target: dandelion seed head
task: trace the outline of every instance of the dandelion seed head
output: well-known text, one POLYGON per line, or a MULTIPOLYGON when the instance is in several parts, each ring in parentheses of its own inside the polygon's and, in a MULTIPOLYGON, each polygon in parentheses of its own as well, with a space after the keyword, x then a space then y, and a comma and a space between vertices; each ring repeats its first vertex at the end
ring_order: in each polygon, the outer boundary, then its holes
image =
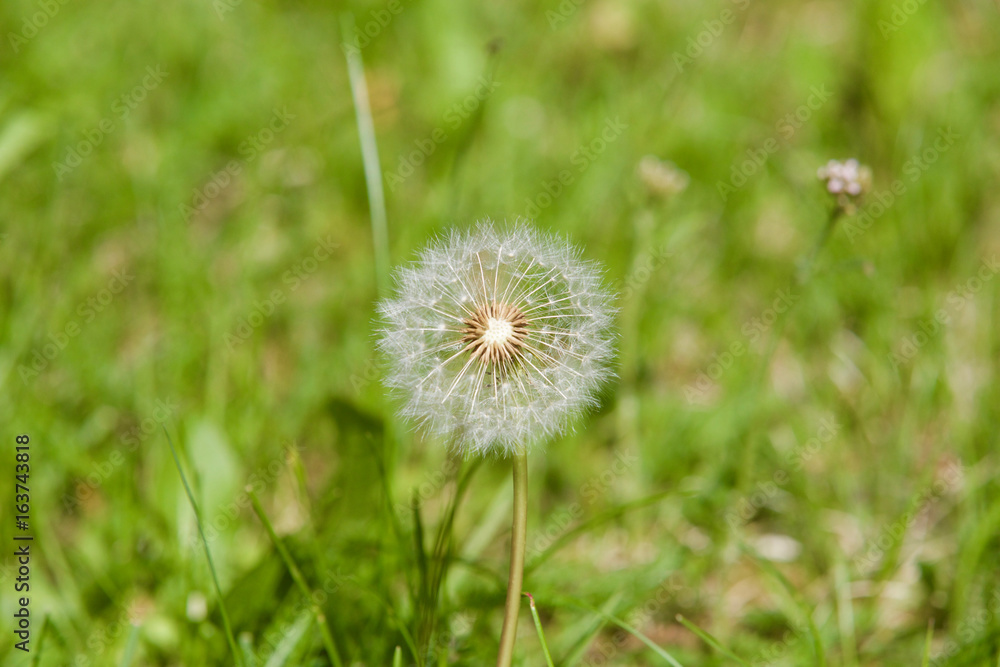
POLYGON ((448 237, 425 248, 416 262, 398 272, 396 296, 380 303, 381 328, 379 346, 390 364, 385 383, 402 401, 402 414, 467 454, 511 455, 563 432, 575 416, 596 402, 596 390, 611 376, 610 365, 613 354, 611 327, 614 310, 596 265, 580 258, 578 251, 563 240, 541 233, 522 222, 503 229, 486 220, 469 231, 453 231, 448 237))

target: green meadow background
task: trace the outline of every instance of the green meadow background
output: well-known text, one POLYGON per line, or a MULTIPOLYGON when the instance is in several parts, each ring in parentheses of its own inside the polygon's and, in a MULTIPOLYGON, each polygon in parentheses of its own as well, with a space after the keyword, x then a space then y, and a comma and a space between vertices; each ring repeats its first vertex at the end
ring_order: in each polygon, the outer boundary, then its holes
MULTIPOLYGON (((511 498, 509 462, 462 461, 395 418, 374 347, 374 305, 389 284, 374 234, 356 110, 370 108, 386 206, 388 264, 399 265, 448 228, 523 217, 580 245, 619 294, 617 378, 575 430, 530 454, 527 578, 555 665, 1000 665, 1000 264, 1000 19, 996 2, 903 0, 864 2, 577 0, 499 3, 188 0, 4 0, 0 13, 0 664, 16 666, 193 665, 485 665, 495 660, 506 583, 511 498), (824 236, 835 203, 815 175, 828 160, 853 157, 873 168, 873 190, 824 236), (18 649, 15 538, 30 534, 30 653, 18 649), (30 436, 29 528, 15 524, 15 437, 30 436), (667 193, 637 167, 650 154, 686 172, 687 189, 667 193), (362 57, 368 105, 355 105, 345 52, 362 57), (172 442, 202 518, 204 542, 170 448, 172 442), (204 544, 209 546, 222 597, 216 591, 204 544)), ((543 649, 525 598, 514 662, 544 666, 543 649)))

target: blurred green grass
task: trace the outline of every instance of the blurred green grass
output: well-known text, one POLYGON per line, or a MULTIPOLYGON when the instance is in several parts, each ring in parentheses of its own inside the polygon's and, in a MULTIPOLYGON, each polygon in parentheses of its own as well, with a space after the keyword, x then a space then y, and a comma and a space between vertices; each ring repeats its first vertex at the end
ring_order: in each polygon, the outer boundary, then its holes
MULTIPOLYGON (((950 301, 1000 249, 998 20, 996 4, 647 2, 482 6, 406 2, 386 20, 387 3, 266 2, 86 3, 12 0, 0 6, 0 315, 0 414, 9 446, 18 432, 32 437, 32 625, 37 654, 21 655, 9 630, 0 634, 3 664, 121 665, 134 619, 141 627, 131 665, 232 664, 208 570, 162 427, 178 442, 198 499, 238 640, 256 664, 329 664, 303 598, 250 506, 244 486, 252 486, 310 585, 328 595, 322 604, 344 664, 390 664, 396 645, 414 665, 407 634, 440 665, 492 662, 502 609, 510 500, 507 466, 487 461, 471 475, 443 555, 432 550, 461 466, 393 418, 371 342, 376 285, 361 155, 340 35, 342 12, 351 11, 360 30, 376 20, 363 54, 383 172, 413 174, 386 184, 391 259, 397 265, 449 226, 532 214, 540 227, 572 237, 622 291, 619 380, 577 430, 531 456, 529 548, 557 546, 527 577, 558 664, 660 664, 636 638, 623 638, 574 599, 628 620, 686 665, 732 664, 674 619, 679 612, 752 664, 818 664, 816 641, 829 665, 919 665, 929 621, 934 623, 933 664, 996 665, 1000 635, 997 601, 1000 312, 995 278, 950 301), (862 235, 835 228, 807 284, 797 282, 797 262, 811 250, 832 206, 815 177, 817 166, 852 155, 873 167, 876 194, 902 179, 905 189, 862 235), (685 192, 663 199, 645 190, 635 168, 647 153, 671 160, 691 176, 685 192), (723 202, 718 187, 772 136, 780 147, 723 202), (789 289, 798 302, 752 341, 745 330, 789 289), (951 317, 900 365, 891 360, 941 308, 951 317), (944 127, 959 137, 912 180, 912 165, 944 127), (831 95, 789 134, 787 121, 819 85, 831 95), (688 392, 715 363, 727 366, 704 392, 688 392), (439 597, 422 584, 436 567, 448 571, 439 597), (936 479, 960 465, 959 482, 928 496, 936 479), (837 433, 810 450, 824 420, 833 418, 837 433), (615 121, 628 126, 597 151, 602 130, 615 121), (277 111, 290 116, 285 127, 265 133, 277 111), (414 498, 419 499, 423 542, 415 537, 414 498), (858 567, 874 544, 875 567, 858 567), (623 452, 637 462, 614 472, 623 452)), ((528 614, 523 614, 517 651, 524 665, 543 660, 528 614)), ((9 556, 0 575, 5 629, 15 611, 9 556)), ((0 497, 13 497, 12 475, 3 474, 0 497)), ((16 529, 4 520, 0 537, 9 546, 16 529)))

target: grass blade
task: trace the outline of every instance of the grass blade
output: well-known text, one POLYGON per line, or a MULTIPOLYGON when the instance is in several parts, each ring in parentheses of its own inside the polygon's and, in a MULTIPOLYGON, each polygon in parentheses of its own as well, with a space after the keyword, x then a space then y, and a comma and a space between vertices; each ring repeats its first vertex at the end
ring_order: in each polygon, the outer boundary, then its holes
POLYGON ((922 667, 927 667, 930 663, 934 624, 934 620, 932 617, 928 624, 922 661, 922 667))
POLYGON ((201 514, 183 470, 172 440, 164 427, 163 429, 167 439, 169 447, 186 493, 195 515, 196 522, 201 540, 204 548, 211 575, 218 599, 220 611, 223 621, 226 637, 237 667, 243 667, 242 655, 238 650, 228 614, 207 539, 205 535, 201 514))
POLYGON ((616 625, 637 638, 664 660, 673 667, 683 667, 678 661, 639 630, 618 617, 591 606, 581 601, 573 599, 568 599, 569 603, 577 607, 582 608, 599 615, 607 621, 616 625))
MULTIPOLYGON (((565 654, 560 664, 569 665, 576 665, 597 634, 603 630, 607 623, 606 619, 602 615, 598 615, 596 619, 592 617, 587 617, 567 627, 557 641, 563 646, 557 651, 565 654)), ((610 596, 602 605, 602 609, 610 611, 615 609, 621 600, 623 594, 619 591, 610 596)), ((568 606, 575 606, 571 602, 568 606)))
POLYGON ((284 667, 288 662, 293 652, 306 633, 313 620, 306 612, 303 612, 286 635, 274 650, 264 667, 284 667))
POLYGON ((526 592, 522 594, 529 599, 529 606, 539 639, 545 656, 547 667, 554 667, 550 652, 545 639, 541 622, 538 614, 533 596, 526 592))
POLYGON ((128 667, 131 665, 138 643, 141 627, 140 625, 132 625, 131 630, 121 662, 121 667, 128 667))
POLYGON ((710 634, 700 628, 680 614, 677 614, 675 618, 680 623, 697 635, 706 643, 723 655, 746 667, 750 667, 748 663, 743 660, 726 648, 715 638, 710 634))
POLYGON ((525 566, 525 575, 534 570, 563 547, 579 535, 587 532, 595 526, 618 517, 633 509, 641 508, 655 503, 671 495, 676 495, 676 491, 665 491, 627 503, 618 506, 587 519, 572 529, 564 533, 554 540, 548 548, 525 566))
MULTIPOLYGON (((455 517, 462 497, 472 478, 482 461, 480 458, 472 462, 466 470, 458 478, 454 495, 449 501, 445 514, 445 518, 439 525, 429 563, 424 563, 428 570, 423 573, 424 579, 421 587, 422 595, 421 600, 422 614, 418 635, 418 643, 425 651, 429 649, 434 632, 437 618, 437 607, 442 585, 452 560, 453 530, 455 517)), ((422 549, 423 538, 421 533, 420 544, 422 549)), ((419 511, 415 516, 419 519, 419 511)))
POLYGON ((360 592, 370 598, 385 609, 389 619, 396 626, 403 638, 415 661, 423 660, 413 638, 394 607, 388 602, 380 597, 374 592, 364 588, 359 588, 360 592))
POLYGON ((259 662, 258 660, 252 644, 252 637, 250 633, 244 632, 237 638, 244 657, 245 663, 248 667, 258 667, 259 662))
POLYGON ((769 561, 760 556, 747 544, 741 541, 741 545, 745 553, 749 555, 760 568, 775 578, 781 585, 804 616, 816 655, 817 663, 820 667, 826 667, 825 652, 819 631, 814 622, 812 610, 799 592, 784 575, 769 561))
POLYGON ((303 576, 284 545, 276 534, 257 497, 252 487, 247 485, 246 489, 254 509, 283 560, 297 586, 309 602, 309 607, 320 630, 321 637, 328 656, 336 667, 342 667, 343 663, 337 650, 324 613, 316 602, 312 591, 307 584, 303 576))
POLYGON ((381 170, 365 75, 360 49, 349 44, 349 38, 354 22, 352 14, 345 14, 342 19, 343 49, 346 57, 352 97, 355 109, 370 210, 377 286, 379 296, 385 295, 388 287, 389 263, 387 220, 381 170))
POLYGON ((31 667, 37 667, 39 664, 42 652, 42 648, 50 623, 49 616, 46 615, 38 638, 37 645, 35 648, 35 655, 31 663, 31 667))

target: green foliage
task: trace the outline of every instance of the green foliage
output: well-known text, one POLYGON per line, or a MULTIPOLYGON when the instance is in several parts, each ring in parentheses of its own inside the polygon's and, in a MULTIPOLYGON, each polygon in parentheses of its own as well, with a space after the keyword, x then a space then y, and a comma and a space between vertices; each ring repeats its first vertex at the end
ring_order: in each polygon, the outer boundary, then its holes
MULTIPOLYGON (((390 260, 395 266, 451 225, 524 216, 579 243, 621 293, 618 379, 575 431, 530 457, 527 590, 535 597, 546 644, 556 665, 739 664, 814 665, 996 665, 1000 651, 1000 441, 1000 246, 998 16, 991 2, 628 2, 468 4, 389 2, 352 4, 384 179, 390 260), (873 186, 857 213, 837 220, 811 265, 807 261, 835 206, 815 176, 826 160, 853 157, 873 168, 873 186), (674 162, 690 179, 682 193, 657 192, 637 172, 647 154, 674 162)), ((345 9, 318 2, 81 2, 13 0, 0 3, 0 417, 5 453, 20 432, 31 437, 32 654, 15 650, 12 560, 0 560, 0 661, 5 665, 229 665, 265 666, 490 664, 495 657, 505 591, 510 513, 509 463, 459 461, 394 418, 372 342, 377 279, 362 154, 341 34, 345 9), (222 593, 221 601, 164 430, 170 433, 199 511, 222 593), (226 642, 224 608, 237 645, 226 642)), ((525 612, 514 662, 544 664, 542 644, 525 612)), ((13 455, 2 456, 1 502, 14 498, 13 455)), ((6 508, 0 538, 6 554, 17 531, 6 508)))

